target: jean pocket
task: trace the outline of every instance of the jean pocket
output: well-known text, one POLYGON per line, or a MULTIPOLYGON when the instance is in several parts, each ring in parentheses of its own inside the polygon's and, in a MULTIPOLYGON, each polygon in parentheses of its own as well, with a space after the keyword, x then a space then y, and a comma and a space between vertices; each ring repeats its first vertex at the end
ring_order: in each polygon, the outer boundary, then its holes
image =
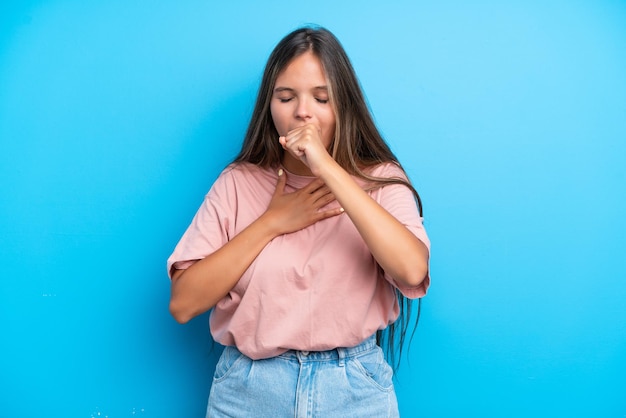
POLYGON ((377 346, 375 348, 353 358, 352 362, 360 375, 377 388, 385 392, 393 390, 393 371, 385 359, 381 348, 377 346))
POLYGON ((230 346, 224 347, 224 349, 216 365, 214 376, 214 382, 220 381, 226 378, 233 370, 235 365, 241 361, 245 357, 237 348, 230 346))

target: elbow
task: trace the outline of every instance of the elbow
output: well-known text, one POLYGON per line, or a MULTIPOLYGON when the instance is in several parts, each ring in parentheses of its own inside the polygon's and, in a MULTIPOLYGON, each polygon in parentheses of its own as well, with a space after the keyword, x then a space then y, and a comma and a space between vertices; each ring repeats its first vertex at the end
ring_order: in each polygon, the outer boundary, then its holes
POLYGON ((190 292, 182 292, 181 289, 176 286, 176 281, 173 284, 169 305, 169 312, 178 323, 185 324, 195 317, 208 311, 213 305, 207 303, 205 298, 187 294, 190 292))
POLYGON ((415 288, 419 286, 423 283, 426 278, 428 274, 428 270, 426 269, 419 269, 419 270, 411 272, 407 277, 406 275, 406 283, 408 287, 415 288))
POLYGON ((406 286, 413 288, 419 287, 426 279, 429 273, 429 250, 420 240, 418 247, 415 252, 405 258, 406 262, 403 268, 403 274, 401 275, 406 286))
POLYGON ((193 315, 188 312, 178 303, 172 299, 169 305, 169 309, 170 313, 178 323, 182 324, 186 324, 188 322, 192 319, 194 315, 193 315))
POLYGON ((411 288, 416 288, 420 286, 428 276, 428 267, 427 263, 411 263, 405 267, 404 273, 397 276, 402 279, 396 281, 400 282, 405 286, 411 288))
POLYGON ((171 292, 169 306, 169 312, 178 323, 185 324, 191 320, 196 314, 191 312, 189 303, 183 296, 179 287, 180 276, 184 273, 184 270, 176 270, 172 275, 171 292))

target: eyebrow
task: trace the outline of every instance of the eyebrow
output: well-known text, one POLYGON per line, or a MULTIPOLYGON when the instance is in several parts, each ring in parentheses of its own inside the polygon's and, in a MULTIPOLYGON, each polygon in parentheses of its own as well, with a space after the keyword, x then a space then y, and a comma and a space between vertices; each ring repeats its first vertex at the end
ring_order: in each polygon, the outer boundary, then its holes
MULTIPOLYGON (((288 87, 277 87, 274 89, 274 93, 279 93, 285 91, 289 92, 293 92, 296 91, 292 88, 288 87)), ((328 90, 327 86, 316 86, 318 87, 314 87, 313 90, 327 92, 328 90)))

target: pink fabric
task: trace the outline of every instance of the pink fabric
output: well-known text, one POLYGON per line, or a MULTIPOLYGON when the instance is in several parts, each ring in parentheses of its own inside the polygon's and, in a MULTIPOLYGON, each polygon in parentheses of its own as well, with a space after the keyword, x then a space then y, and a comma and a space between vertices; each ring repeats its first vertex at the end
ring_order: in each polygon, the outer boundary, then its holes
MULTIPOLYGON (((213 308, 210 318, 211 331, 215 340, 224 345, 236 345, 241 352, 254 359, 276 356, 289 349, 315 351, 356 345, 378 330, 395 321, 399 312, 394 289, 397 285, 393 279, 382 272, 347 215, 343 214, 319 222, 297 232, 280 236, 269 243, 250 266, 233 289, 213 308)), ((249 164, 239 164, 225 169, 207 195, 202 205, 168 261, 168 273, 174 269, 184 269, 215 251, 259 217, 267 208, 277 181, 277 173, 249 164)), ((370 195, 429 247, 429 243, 411 191, 403 185, 391 185, 371 191, 370 195)), ((382 177, 405 177, 401 169, 391 163, 376 168, 371 174, 382 177)), ((314 179, 287 173, 287 192, 303 187, 314 179)), ((430 282, 429 276, 418 288, 398 288, 406 297, 415 298, 425 295, 430 282)))

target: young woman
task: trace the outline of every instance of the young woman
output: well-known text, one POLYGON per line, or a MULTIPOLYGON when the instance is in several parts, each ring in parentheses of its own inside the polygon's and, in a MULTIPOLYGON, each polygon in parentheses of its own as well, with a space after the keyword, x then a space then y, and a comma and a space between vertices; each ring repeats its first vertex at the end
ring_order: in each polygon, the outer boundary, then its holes
POLYGON ((217 364, 206 417, 390 417, 399 415, 390 368, 376 342, 376 333, 394 323, 400 314, 398 299, 424 297, 429 284, 429 242, 423 227, 417 196, 401 167, 375 127, 349 59, 338 40, 326 29, 305 27, 288 34, 274 49, 267 63, 250 123, 240 154, 220 175, 168 261, 168 271, 172 280, 170 311, 181 324, 211 309, 210 324, 213 339, 226 346, 217 364))

